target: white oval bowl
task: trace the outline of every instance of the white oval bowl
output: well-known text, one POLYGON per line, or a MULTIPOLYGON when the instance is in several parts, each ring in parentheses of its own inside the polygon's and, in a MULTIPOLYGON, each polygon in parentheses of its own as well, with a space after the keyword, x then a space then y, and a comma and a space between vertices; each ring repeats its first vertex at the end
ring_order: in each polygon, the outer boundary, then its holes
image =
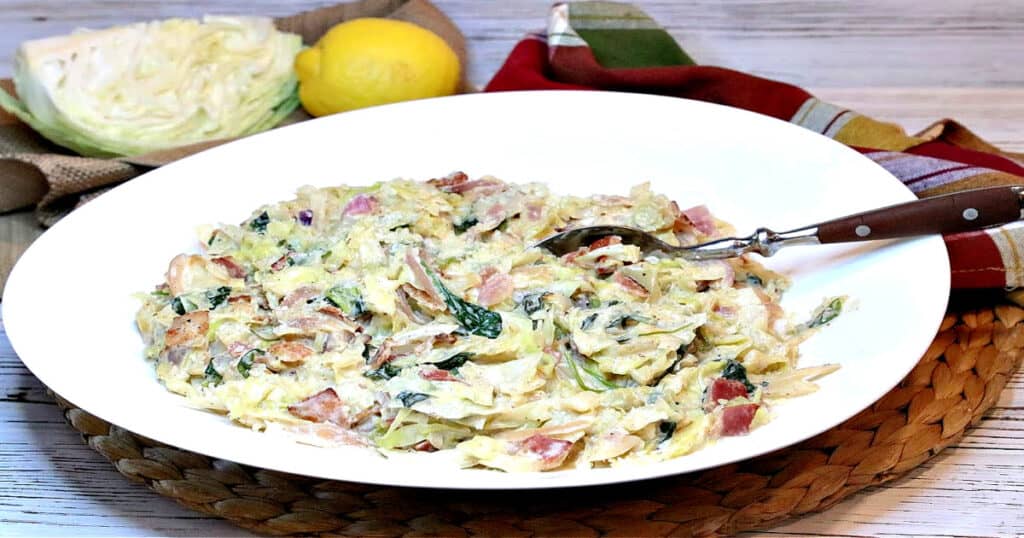
POLYGON ((868 159, 834 141, 791 124, 740 110, 676 98, 601 92, 522 92, 459 96, 373 108, 297 124, 224 145, 157 169, 110 191, 62 220, 30 246, 11 274, 3 302, 3 319, 13 346, 27 367, 56 393, 104 420, 169 445, 252 466, 329 479, 389 485, 478 489, 545 488, 615 483, 694 471, 760 455, 789 445, 831 428, 873 403, 910 371, 935 335, 948 298, 949 266, 943 243, 937 236, 894 242, 878 242, 785 249, 765 264, 790 276, 794 284, 782 302, 787 311, 805 316, 827 296, 849 295, 858 306, 801 346, 801 365, 840 363, 841 369, 821 380, 819 392, 774 406, 774 420, 746 436, 726 438, 698 452, 662 463, 606 469, 514 474, 452 467, 444 457, 417 453, 389 460, 367 449, 311 447, 234 425, 224 417, 188 407, 184 399, 165 390, 142 355, 143 346, 132 321, 138 304, 131 294, 153 288, 176 253, 197 250, 194 228, 203 223, 240 222, 258 205, 291 198, 298 186, 359 185, 400 177, 424 180, 461 169, 473 176, 491 174, 511 182, 547 182, 556 193, 626 193, 631 185, 646 181, 684 206, 702 203, 745 234, 760 226, 783 230, 858 211, 914 199, 900 182, 868 159))

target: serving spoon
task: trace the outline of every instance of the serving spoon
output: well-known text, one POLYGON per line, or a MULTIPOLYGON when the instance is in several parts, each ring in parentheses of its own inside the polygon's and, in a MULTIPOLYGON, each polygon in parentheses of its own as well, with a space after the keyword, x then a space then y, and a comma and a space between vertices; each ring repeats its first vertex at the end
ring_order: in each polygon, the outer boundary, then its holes
POLYGON ((623 243, 638 246, 643 254, 660 254, 695 261, 733 258, 748 253, 756 253, 766 257, 771 256, 783 247, 899 238, 931 234, 943 234, 975 230, 1024 218, 1024 186, 1002 186, 970 190, 883 207, 782 232, 760 227, 749 237, 730 237, 690 246, 671 245, 644 231, 625 226, 603 225, 584 227, 562 231, 534 245, 559 256, 572 252, 607 236, 619 236, 623 243))

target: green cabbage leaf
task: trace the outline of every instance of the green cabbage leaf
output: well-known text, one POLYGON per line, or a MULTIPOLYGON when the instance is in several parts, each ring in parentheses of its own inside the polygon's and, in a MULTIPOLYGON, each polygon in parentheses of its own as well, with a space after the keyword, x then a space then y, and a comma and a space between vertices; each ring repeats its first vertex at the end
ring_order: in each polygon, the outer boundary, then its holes
POLYGON ((16 52, 14 79, 18 99, 0 89, 0 106, 55 143, 89 157, 130 156, 212 140, 237 137, 266 130, 279 123, 298 106, 297 81, 293 71, 293 60, 302 47, 301 36, 278 31, 269 17, 205 17, 201 19, 168 19, 24 42, 16 52))

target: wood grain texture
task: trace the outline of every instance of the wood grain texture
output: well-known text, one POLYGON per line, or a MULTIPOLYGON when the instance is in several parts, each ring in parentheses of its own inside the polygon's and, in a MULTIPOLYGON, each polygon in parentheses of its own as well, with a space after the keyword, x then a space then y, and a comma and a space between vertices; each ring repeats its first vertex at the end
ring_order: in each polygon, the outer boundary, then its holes
MULTIPOLYGON (((955 117, 995 144, 1010 150, 1024 151, 1024 71, 1019 68, 1024 49, 1024 2, 1013 0, 957 1, 870 0, 861 2, 797 0, 697 1, 652 0, 637 2, 671 31, 699 62, 735 68, 807 86, 819 96, 876 117, 900 123, 913 132, 942 117, 955 117)), ((40 383, 21 364, 0 331, 0 536, 42 535, 51 536, 244 536, 244 531, 189 510, 127 481, 70 429, 40 383)), ((1021 500, 1024 489, 1024 374, 1015 375, 997 404, 967 437, 902 480, 857 495, 824 513, 802 518, 765 535, 890 536, 1024 536, 1021 500)), ((214 0, 201 3, 188 0, 0 0, 0 77, 10 75, 12 50, 23 40, 62 33, 78 27, 95 27, 160 17, 223 13, 285 14, 330 3, 323 0, 214 0)), ((470 42, 470 80, 484 84, 523 32, 543 26, 548 0, 435 0, 462 28, 470 42)), ((0 216, 0 262, 13 260, 38 233, 29 213, 0 216)))
MULTIPOLYGON (((636 2, 670 31, 699 63, 726 66, 803 85, 839 87, 891 86, 972 87, 1015 87, 1024 85, 1024 70, 1019 69, 1024 31, 1024 3, 1013 0, 986 0, 967 2, 959 0, 869 0, 853 2, 842 0, 732 0, 644 0, 636 2)), ((191 0, 0 0, 0 77, 10 73, 11 53, 21 41, 70 31, 79 27, 99 27, 154 18, 215 13, 283 15, 331 3, 324 0, 217 0, 202 2, 191 0)), ((471 43, 470 79, 477 84, 484 83, 524 32, 543 27, 546 10, 552 0, 434 0, 462 29, 471 43)))

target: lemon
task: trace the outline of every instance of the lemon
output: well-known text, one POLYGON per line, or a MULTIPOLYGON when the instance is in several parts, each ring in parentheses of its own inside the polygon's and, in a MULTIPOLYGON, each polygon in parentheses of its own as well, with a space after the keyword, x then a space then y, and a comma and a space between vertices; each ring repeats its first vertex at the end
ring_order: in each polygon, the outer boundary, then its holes
POLYGON ((299 84, 299 97, 306 110, 315 117, 381 104, 454 94, 460 78, 460 67, 458 57, 445 41, 432 32, 410 23, 390 19, 360 18, 339 24, 330 29, 315 45, 299 53, 294 61, 299 84))

